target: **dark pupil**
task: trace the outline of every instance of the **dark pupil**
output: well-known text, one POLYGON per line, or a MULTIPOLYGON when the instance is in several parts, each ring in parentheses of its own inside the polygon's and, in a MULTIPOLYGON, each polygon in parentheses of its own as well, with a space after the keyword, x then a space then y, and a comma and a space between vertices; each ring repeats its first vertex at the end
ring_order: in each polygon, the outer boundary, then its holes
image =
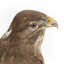
POLYGON ((35 26, 35 24, 32 24, 32 26, 35 26))

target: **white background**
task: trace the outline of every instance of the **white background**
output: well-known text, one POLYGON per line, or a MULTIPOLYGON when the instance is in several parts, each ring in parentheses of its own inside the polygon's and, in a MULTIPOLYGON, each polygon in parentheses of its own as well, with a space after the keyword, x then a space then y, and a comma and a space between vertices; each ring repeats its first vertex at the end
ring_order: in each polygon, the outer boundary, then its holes
POLYGON ((44 57, 45 63, 46 64, 64 64, 64 1, 62 0, 0 0, 0 37, 6 32, 9 26, 12 21, 13 18, 19 11, 27 9, 36 10, 42 12, 55 19, 56 20, 57 20, 59 26, 58 30, 57 28, 47 28, 46 31, 42 47, 42 53, 44 57))

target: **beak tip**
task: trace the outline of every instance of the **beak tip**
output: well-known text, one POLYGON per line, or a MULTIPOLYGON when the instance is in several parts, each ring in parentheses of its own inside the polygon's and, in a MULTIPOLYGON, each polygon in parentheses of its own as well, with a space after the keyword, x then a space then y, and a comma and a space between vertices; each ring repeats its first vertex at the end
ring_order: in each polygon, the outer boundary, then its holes
POLYGON ((57 30, 58 28, 58 23, 57 25, 57 30))
POLYGON ((55 25, 57 28, 58 30, 58 25, 57 21, 55 21, 55 25))

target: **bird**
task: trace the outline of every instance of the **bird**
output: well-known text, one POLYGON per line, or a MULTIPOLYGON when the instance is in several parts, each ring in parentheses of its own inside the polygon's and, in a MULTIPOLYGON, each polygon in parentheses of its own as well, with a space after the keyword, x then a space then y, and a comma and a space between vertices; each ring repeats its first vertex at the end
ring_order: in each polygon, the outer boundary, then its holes
POLYGON ((42 44, 45 33, 46 28, 53 27, 58 27, 58 24, 56 20, 45 14, 41 12, 34 10, 23 10, 21 11, 15 15, 15 16, 12 21, 7 31, 7 33, 6 31, 2 37, 1 36, 0 43, 0 64, 45 64, 45 62, 41 52, 41 44, 42 44))

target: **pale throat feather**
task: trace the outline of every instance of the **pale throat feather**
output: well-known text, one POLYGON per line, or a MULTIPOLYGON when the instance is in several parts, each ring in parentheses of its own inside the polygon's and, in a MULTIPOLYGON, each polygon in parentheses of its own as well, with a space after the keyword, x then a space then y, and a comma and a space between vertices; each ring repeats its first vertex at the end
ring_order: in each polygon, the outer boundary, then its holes
POLYGON ((42 54, 41 51, 41 46, 44 36, 45 35, 40 35, 37 39, 34 45, 34 49, 35 49, 34 55, 41 54, 42 54))

